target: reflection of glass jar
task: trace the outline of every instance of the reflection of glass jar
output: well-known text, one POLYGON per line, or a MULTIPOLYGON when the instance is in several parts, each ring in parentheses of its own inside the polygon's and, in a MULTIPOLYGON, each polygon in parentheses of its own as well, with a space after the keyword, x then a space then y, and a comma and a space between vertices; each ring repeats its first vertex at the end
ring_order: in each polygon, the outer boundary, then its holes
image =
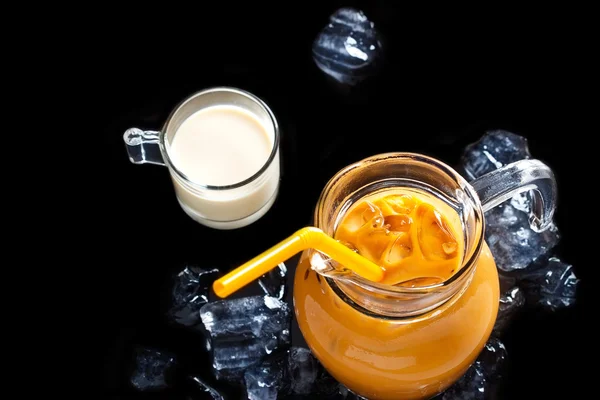
POLYGON ((314 270, 329 270, 334 262, 319 252, 312 250, 303 251, 295 274, 294 289, 294 307, 299 326, 307 343, 314 354, 334 377, 353 391, 370 399, 414 399, 431 397, 447 388, 459 378, 476 358, 488 339, 497 315, 499 296, 499 284, 495 262, 484 240, 484 211, 498 204, 515 193, 533 189, 536 218, 531 223, 542 229, 551 219, 554 208, 555 182, 551 171, 538 160, 524 160, 495 171, 469 184, 457 173, 443 163, 425 156, 402 153, 391 153, 372 157, 354 164, 337 173, 324 188, 315 210, 314 225, 333 237, 337 225, 350 206, 364 196, 390 188, 407 187, 423 191, 457 212, 462 228, 464 243, 463 266, 453 277, 441 284, 417 288, 389 286, 371 282, 354 275, 334 279, 317 274, 314 270))

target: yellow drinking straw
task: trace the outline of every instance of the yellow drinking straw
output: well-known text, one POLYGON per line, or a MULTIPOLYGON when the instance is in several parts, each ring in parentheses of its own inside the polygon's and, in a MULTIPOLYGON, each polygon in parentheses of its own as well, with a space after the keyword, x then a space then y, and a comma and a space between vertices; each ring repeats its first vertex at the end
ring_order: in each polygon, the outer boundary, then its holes
POLYGON ((299 230, 289 237, 214 282, 213 287, 214 292, 221 298, 226 297, 263 275, 284 261, 304 250, 312 248, 322 252, 328 256, 364 278, 379 283, 383 278, 384 269, 335 240, 316 227, 306 227, 299 230))

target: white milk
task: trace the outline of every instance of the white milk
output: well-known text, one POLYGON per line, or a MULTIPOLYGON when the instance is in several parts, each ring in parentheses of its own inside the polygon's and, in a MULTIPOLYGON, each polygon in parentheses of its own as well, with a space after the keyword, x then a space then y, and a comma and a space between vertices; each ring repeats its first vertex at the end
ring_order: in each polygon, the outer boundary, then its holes
POLYGON ((280 171, 278 151, 269 166, 262 174, 243 186, 231 189, 203 188, 201 186, 213 186, 220 187, 237 184, 253 176, 266 164, 274 145, 275 131, 273 126, 265 124, 253 114, 242 108, 229 105, 218 105, 205 108, 189 116, 178 128, 173 138, 168 151, 172 163, 192 184, 171 173, 178 199, 183 209, 194 219, 208 226, 223 229, 230 229, 244 226, 258 219, 268 211, 277 196, 280 171))

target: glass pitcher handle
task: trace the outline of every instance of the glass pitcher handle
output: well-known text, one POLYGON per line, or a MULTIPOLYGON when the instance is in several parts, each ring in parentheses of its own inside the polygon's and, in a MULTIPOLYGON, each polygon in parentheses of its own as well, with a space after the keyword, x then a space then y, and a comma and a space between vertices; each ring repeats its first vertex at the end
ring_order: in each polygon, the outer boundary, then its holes
POLYGON ((125 143, 130 161, 135 164, 144 164, 146 163, 165 166, 160 149, 159 142, 161 133, 157 131, 145 131, 138 128, 131 128, 126 130, 123 136, 123 139, 125 143))
POLYGON ((541 161, 533 159, 527 159, 514 162, 484 175, 470 182, 480 199, 484 213, 485 212, 518 194, 527 191, 531 191, 531 207, 529 219, 531 229, 537 232, 541 232, 547 229, 552 225, 554 212, 556 207, 557 188, 553 171, 541 161))

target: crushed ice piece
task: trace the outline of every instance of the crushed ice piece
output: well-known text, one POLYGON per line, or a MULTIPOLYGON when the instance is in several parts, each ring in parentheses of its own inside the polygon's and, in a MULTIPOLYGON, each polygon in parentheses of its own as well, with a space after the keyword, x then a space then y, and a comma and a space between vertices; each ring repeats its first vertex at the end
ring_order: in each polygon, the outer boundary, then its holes
POLYGON ((273 357, 250 367, 244 372, 244 382, 248 400, 276 400, 283 384, 283 362, 282 357, 273 357))
POLYGON ((195 266, 186 266, 183 270, 176 275, 171 290, 171 306, 167 313, 170 320, 184 326, 192 326, 197 325, 200 321, 199 309, 208 302, 208 294, 212 283, 218 278, 220 272, 217 268, 208 270, 195 266))
POLYGON ((507 356, 507 351, 503 343, 497 337, 491 337, 487 342, 475 363, 481 369, 488 380, 496 380, 500 378, 504 368, 507 356))
POLYGON ((135 389, 142 391, 158 390, 167 388, 170 384, 175 366, 175 356, 169 353, 150 348, 140 347, 135 349, 135 355, 133 372, 129 380, 135 389))
POLYGON ((550 257, 547 262, 531 270, 521 271, 517 276, 520 285, 525 290, 527 298, 532 298, 537 304, 552 310, 556 310, 565 307, 569 307, 575 303, 577 287, 581 280, 576 276, 572 265, 562 262, 558 257, 550 257))
POLYGON ((313 388, 316 380, 322 367, 316 358, 312 354, 310 350, 300 347, 292 347, 288 352, 286 359, 286 376, 289 381, 290 391, 293 394, 309 394, 313 392, 313 388))
POLYGON ((503 166, 519 160, 531 158, 527 139, 514 133, 503 130, 495 130, 491 131, 486 131, 482 137, 477 141, 465 147, 461 160, 461 167, 467 178, 470 180, 480 177, 503 166))
POLYGON ((270 296, 278 299, 283 301, 286 291, 286 284, 287 268, 284 263, 280 263, 277 268, 273 269, 266 274, 259 278, 258 283, 265 293, 270 296))
POLYGON ((382 55, 382 47, 379 35, 375 28, 374 23, 370 21, 362 11, 353 8, 345 7, 337 10, 329 17, 329 22, 315 38, 312 48, 313 59, 317 66, 326 74, 340 83, 347 85, 355 85, 373 74, 376 70, 378 62, 382 55))
POLYGON ((256 364, 275 351, 285 349, 290 346, 290 338, 291 312, 288 304, 276 298, 265 295, 216 301, 204 305, 200 311, 202 323, 210 336, 210 345, 212 350, 213 370, 217 379, 237 382, 242 378, 246 369, 250 366, 256 364))

